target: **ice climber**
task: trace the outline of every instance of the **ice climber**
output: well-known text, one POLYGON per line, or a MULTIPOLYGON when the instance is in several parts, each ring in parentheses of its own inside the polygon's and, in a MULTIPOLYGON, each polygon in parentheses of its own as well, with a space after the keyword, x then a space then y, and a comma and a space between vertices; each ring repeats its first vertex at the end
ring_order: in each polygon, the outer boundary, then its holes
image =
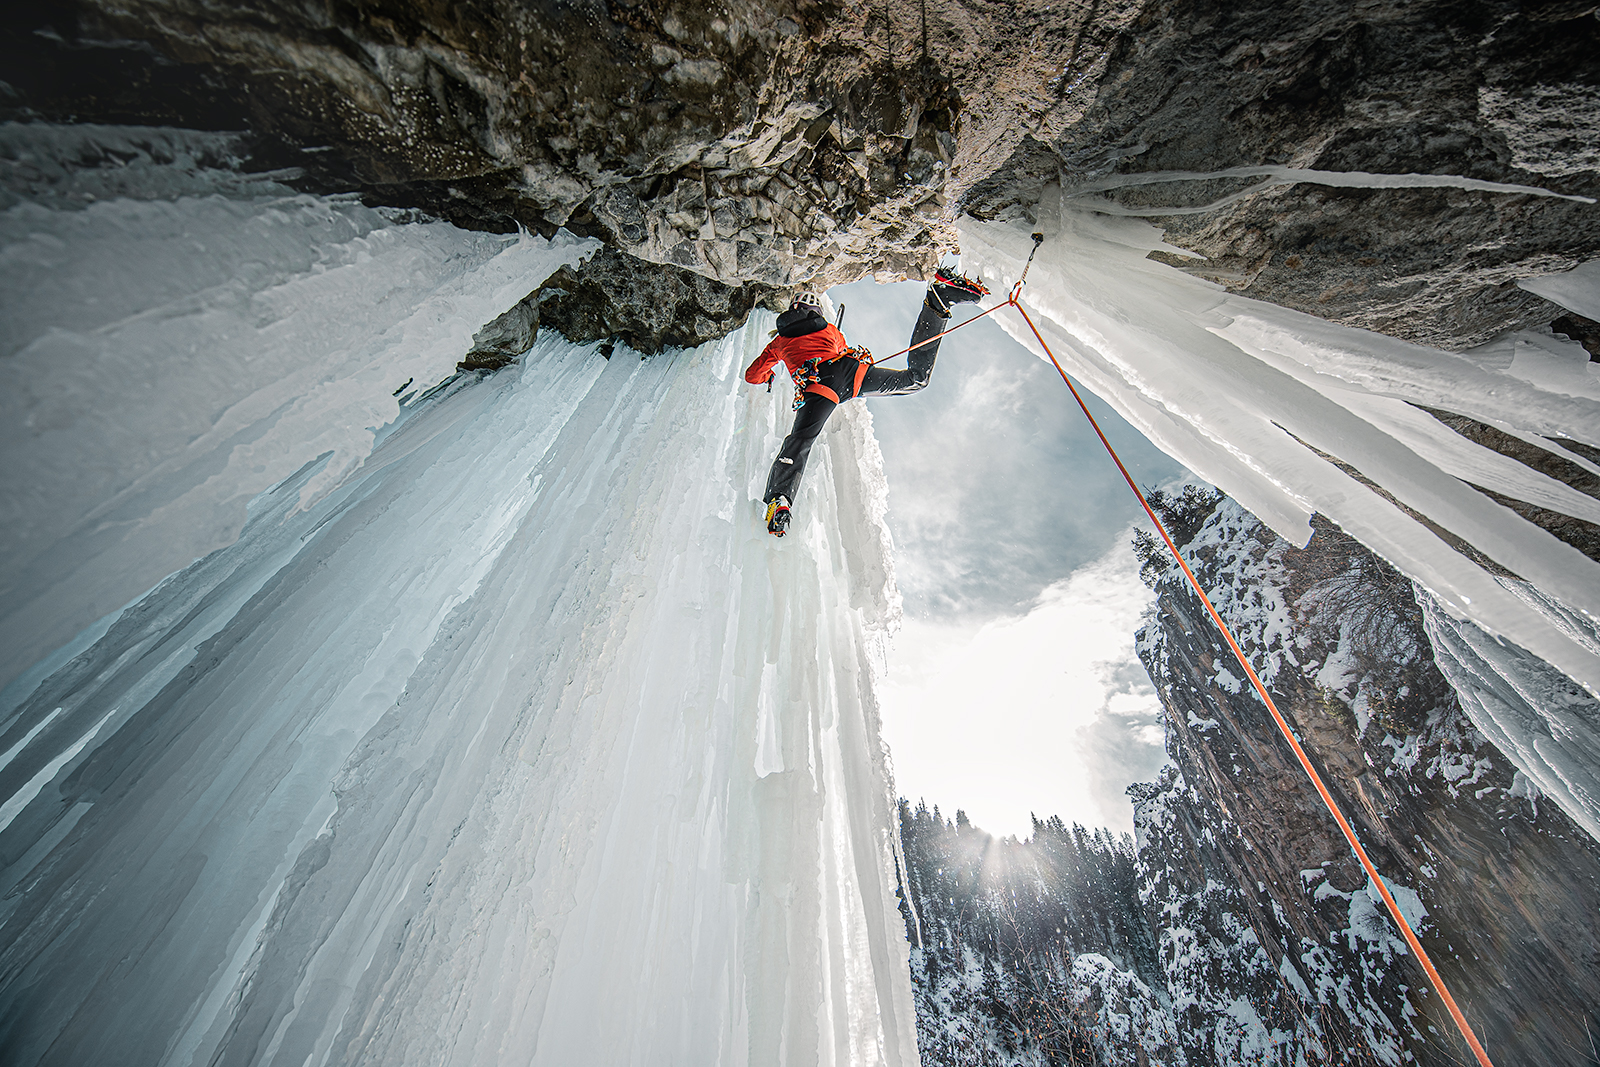
POLYGON ((771 383, 777 363, 783 362, 795 383, 797 412, 794 423, 771 468, 764 495, 768 531, 783 537, 791 519, 791 509, 812 445, 836 406, 852 398, 870 395, 897 395, 918 391, 929 383, 946 319, 955 304, 980 300, 989 290, 957 273, 940 269, 929 287, 911 337, 907 368, 895 370, 872 366, 870 354, 864 348, 851 348, 837 326, 826 321, 821 296, 802 291, 777 321, 777 335, 745 372, 745 381, 758 385, 771 383))

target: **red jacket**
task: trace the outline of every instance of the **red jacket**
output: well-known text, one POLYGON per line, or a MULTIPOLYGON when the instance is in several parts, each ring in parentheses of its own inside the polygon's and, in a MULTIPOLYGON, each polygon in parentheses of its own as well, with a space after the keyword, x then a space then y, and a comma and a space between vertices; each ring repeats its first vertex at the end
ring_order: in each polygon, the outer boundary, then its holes
POLYGON ((752 384, 765 384, 775 373, 775 365, 780 361, 784 363, 792 377, 797 376, 799 370, 809 359, 818 358, 828 361, 843 353, 849 346, 842 333, 831 323, 822 329, 799 337, 778 337, 771 341, 745 372, 745 380, 752 384))

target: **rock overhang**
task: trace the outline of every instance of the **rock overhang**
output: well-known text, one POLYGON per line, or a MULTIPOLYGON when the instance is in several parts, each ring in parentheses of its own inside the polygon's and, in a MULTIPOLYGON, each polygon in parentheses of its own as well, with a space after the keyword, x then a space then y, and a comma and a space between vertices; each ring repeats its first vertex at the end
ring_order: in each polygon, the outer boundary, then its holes
POLYGON ((1600 252, 1600 215, 1593 204, 1464 189, 1357 189, 1281 183, 1255 190, 1214 172, 1257 166, 1464 177, 1600 197, 1600 176, 1584 133, 1600 125, 1600 27, 1591 4, 1428 3, 1371 5, 1165 2, 975 7, 935 2, 899 11, 820 3, 692 5, 673 1, 529 7, 501 0, 461 7, 404 0, 358 9, 83 0, 16 11, 6 34, 10 118, 248 127, 255 169, 295 167, 306 190, 358 192, 371 202, 417 209, 470 228, 592 235, 620 254, 751 290, 735 304, 861 279, 920 278, 958 246, 957 217, 1039 219, 1054 188, 1070 210, 1137 210, 1202 259, 1170 261, 1239 292, 1339 321, 1441 346, 1461 347, 1560 315, 1552 304, 1514 287, 1519 277, 1569 268, 1600 252), (1182 173, 1184 180, 1082 193, 1106 177, 1182 173))

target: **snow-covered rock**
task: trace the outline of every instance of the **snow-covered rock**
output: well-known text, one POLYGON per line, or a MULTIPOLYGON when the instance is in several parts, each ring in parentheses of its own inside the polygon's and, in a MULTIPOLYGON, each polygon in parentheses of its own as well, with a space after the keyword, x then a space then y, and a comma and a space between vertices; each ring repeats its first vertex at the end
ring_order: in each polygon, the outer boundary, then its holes
MULTIPOLYGON (((1595 996, 1600 947, 1591 918, 1600 901, 1600 845, 1539 791, 1464 713, 1452 670, 1434 662, 1432 615, 1426 617, 1413 585, 1323 518, 1304 550, 1284 542, 1233 501, 1223 501, 1183 551, 1271 692, 1496 1062, 1559 1064, 1584 1041, 1583 1019, 1595 996)), ((1190 1063, 1244 1064, 1313 1061, 1329 1047, 1355 1049, 1375 1063, 1455 1063, 1460 1053, 1454 1027, 1254 689, 1225 685, 1220 668, 1238 664, 1173 563, 1157 581, 1158 598, 1137 645, 1166 708, 1170 766, 1157 782, 1133 788, 1145 898, 1190 1063)))

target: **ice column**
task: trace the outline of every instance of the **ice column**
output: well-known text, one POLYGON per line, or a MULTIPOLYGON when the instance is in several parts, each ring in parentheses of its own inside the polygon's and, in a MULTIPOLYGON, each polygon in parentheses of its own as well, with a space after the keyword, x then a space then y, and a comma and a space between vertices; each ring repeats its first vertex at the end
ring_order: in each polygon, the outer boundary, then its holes
POLYGON ((792 534, 780 541, 763 532, 758 494, 789 415, 787 397, 742 385, 740 370, 763 344, 772 316, 760 312, 749 327, 711 346, 649 358, 542 339, 520 367, 481 382, 461 380, 375 433, 372 455, 303 511, 301 494, 325 469, 321 459, 257 498, 239 540, 173 575, 108 623, 69 661, 29 675, 1 724, 0 1045, 12 1064, 901 1064, 916 1062, 906 942, 894 895, 892 793, 872 690, 874 659, 898 611, 882 518, 885 487, 866 409, 843 409, 819 443, 792 534))
MULTIPOLYGON (((1476 490, 1475 485, 1593 522, 1600 522, 1600 501, 1457 434, 1416 405, 1468 415, 1592 470, 1592 463, 1563 440, 1600 445, 1600 370, 1579 347, 1545 334, 1520 333, 1474 351, 1450 354, 1240 297, 1145 256, 1162 245, 1160 231, 1137 220, 1066 210, 1050 222, 1022 298, 1066 369, 1173 457, 1226 491, 1289 541, 1305 542, 1311 512, 1322 512, 1416 580, 1450 618, 1508 640, 1600 695, 1600 564, 1476 490), (1518 578, 1491 573, 1435 532, 1437 527, 1472 546, 1518 578)), ((1600 781, 1600 750, 1574 743, 1555 754, 1547 739, 1590 735, 1595 727, 1574 701, 1552 701, 1489 721, 1479 710, 1489 705, 1466 694, 1464 705, 1491 737, 1518 716, 1541 719, 1533 735, 1505 749, 1523 770, 1585 826, 1600 827, 1600 807, 1586 783, 1600 781)), ((1027 226, 967 221, 962 230, 964 255, 993 284, 1016 280, 1032 245, 1027 226)), ((1018 314, 997 315, 1006 329, 1037 353, 1039 347, 1018 314)), ((1587 292, 1581 270, 1549 292, 1587 292)), ((1506 677, 1505 690, 1527 690, 1520 680, 1506 677)))

